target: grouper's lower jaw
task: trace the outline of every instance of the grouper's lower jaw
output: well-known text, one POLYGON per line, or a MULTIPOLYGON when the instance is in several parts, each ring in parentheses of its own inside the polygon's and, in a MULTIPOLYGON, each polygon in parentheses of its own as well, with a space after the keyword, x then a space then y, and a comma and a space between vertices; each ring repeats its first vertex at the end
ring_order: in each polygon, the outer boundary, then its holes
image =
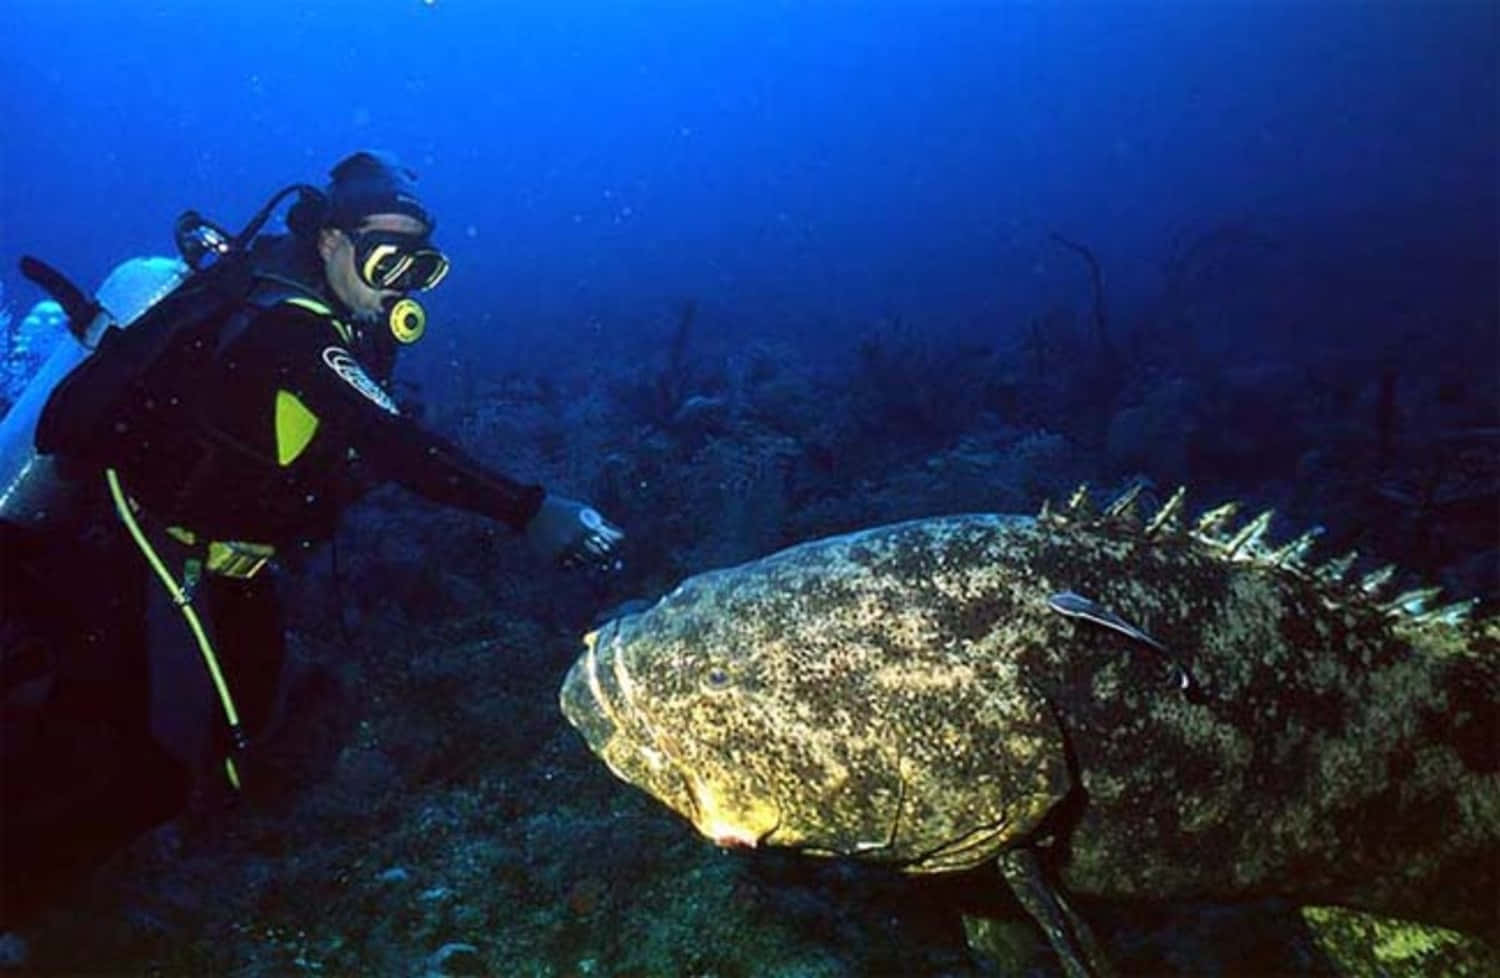
POLYGON ((746 792, 743 783, 733 792, 719 790, 711 781, 689 776, 687 781, 693 809, 688 815, 698 832, 719 846, 729 848, 753 848, 767 842, 782 825, 781 806, 771 799, 763 797, 757 792, 746 792), (731 799, 731 795, 741 796, 731 799))

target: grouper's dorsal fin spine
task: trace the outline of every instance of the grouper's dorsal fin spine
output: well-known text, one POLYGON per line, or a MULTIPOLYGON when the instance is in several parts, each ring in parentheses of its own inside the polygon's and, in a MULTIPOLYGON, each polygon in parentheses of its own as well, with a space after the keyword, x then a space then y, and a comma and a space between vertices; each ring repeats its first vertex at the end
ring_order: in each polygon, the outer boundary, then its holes
POLYGON ((1457 625, 1469 619, 1471 613, 1478 603, 1478 598, 1470 598, 1453 602, 1413 614, 1411 619, 1414 624, 1423 625, 1431 623, 1441 623, 1449 625, 1457 625))
POLYGON ((1042 523, 1060 526, 1069 525, 1088 525, 1093 521, 1094 511, 1087 483, 1083 483, 1076 488, 1060 508, 1055 508, 1049 498, 1044 498, 1036 520, 1042 523))
POLYGON ((1395 575, 1395 565, 1387 564, 1365 575, 1359 582, 1359 589, 1371 598, 1376 597, 1385 586, 1395 575))
POLYGON ((1313 568, 1305 560, 1322 528, 1314 527, 1286 544, 1269 549, 1264 542, 1273 514, 1268 509, 1231 533, 1227 523, 1236 507, 1231 503, 1212 509, 1199 518, 1192 536, 1228 560, 1258 565, 1290 573, 1323 589, 1330 603, 1349 605, 1359 603, 1402 624, 1421 626, 1437 624, 1456 626, 1467 620, 1478 599, 1468 599, 1434 607, 1434 599, 1442 592, 1440 587, 1421 587, 1407 590, 1391 598, 1381 598, 1398 573, 1394 564, 1386 564, 1352 581, 1349 575, 1359 553, 1353 550, 1313 568))
POLYGON ((1403 592, 1381 605, 1381 609, 1389 614, 1399 614, 1415 617, 1427 611, 1430 601, 1442 592, 1440 587, 1433 586, 1413 589, 1403 592))
POLYGON ((1340 582, 1344 580, 1358 557, 1358 550, 1352 550, 1344 554, 1329 560, 1317 567, 1314 571, 1314 576, 1322 582, 1331 584, 1340 582))
POLYGON ((1240 502, 1232 500, 1207 511, 1200 515, 1193 528, 1192 535, 1203 541, 1211 543, 1223 535, 1225 530, 1240 508, 1240 502))
POLYGON ((1066 516, 1072 521, 1088 521, 1094 516, 1094 510, 1087 483, 1078 486, 1069 499, 1065 511, 1066 516))
POLYGON ((1266 510, 1254 518, 1227 540, 1224 544, 1224 552, 1227 557, 1234 559, 1243 555, 1248 558, 1255 559, 1262 557, 1265 553, 1262 543, 1273 516, 1273 510, 1266 510))
POLYGON ((1102 512, 1096 510, 1087 483, 1081 484, 1075 489, 1061 509, 1054 509, 1049 499, 1044 499, 1037 518, 1042 523, 1071 524, 1084 526, 1108 524, 1137 527, 1141 526, 1138 506, 1139 498, 1147 484, 1138 480, 1108 504, 1102 512))
POLYGON ((1181 515, 1186 497, 1186 488, 1180 485, 1172 495, 1148 521, 1144 530, 1146 537, 1155 537, 1159 535, 1174 533, 1181 529, 1181 515))
POLYGON ((1310 552, 1317 537, 1323 533, 1323 527, 1313 527, 1303 532, 1300 536, 1268 553, 1267 560, 1273 566, 1301 571, 1306 571, 1305 558, 1310 552))
POLYGON ((1121 494, 1104 509, 1103 516, 1104 521, 1137 525, 1139 518, 1137 502, 1146 483, 1138 480, 1131 487, 1121 494))
POLYGON ((1095 508, 1087 484, 1080 485, 1060 508, 1044 500, 1037 518, 1039 523, 1052 526, 1128 534, 1149 540, 1184 536, 1226 561, 1263 567, 1292 575, 1321 590, 1329 605, 1361 605, 1403 624, 1421 627, 1430 625, 1459 626, 1468 621, 1479 600, 1467 599, 1436 606, 1435 599, 1442 589, 1434 587, 1415 588, 1383 600, 1381 594, 1396 576, 1395 565, 1385 565, 1354 580, 1349 575, 1359 555, 1355 550, 1315 565, 1307 562, 1316 540, 1325 530, 1314 526, 1283 545, 1271 546, 1266 542, 1274 512, 1267 509, 1235 529, 1234 520, 1241 507, 1234 500, 1203 511, 1184 534, 1185 487, 1180 487, 1142 524, 1137 510, 1146 483, 1137 481, 1101 510, 1095 508))

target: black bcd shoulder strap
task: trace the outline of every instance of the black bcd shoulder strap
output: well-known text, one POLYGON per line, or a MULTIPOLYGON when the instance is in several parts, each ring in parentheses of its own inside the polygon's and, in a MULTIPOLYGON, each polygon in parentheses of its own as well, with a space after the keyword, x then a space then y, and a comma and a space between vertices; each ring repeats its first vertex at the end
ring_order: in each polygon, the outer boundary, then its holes
POLYGON ((254 282, 253 268, 246 254, 234 253, 189 277, 130 324, 107 327, 94 350, 58 383, 43 409, 37 425, 35 442, 38 452, 73 456, 88 461, 107 462, 107 447, 117 439, 122 425, 129 426, 134 403, 149 395, 152 379, 161 377, 163 369, 184 359, 211 354, 216 332, 248 296, 254 282))

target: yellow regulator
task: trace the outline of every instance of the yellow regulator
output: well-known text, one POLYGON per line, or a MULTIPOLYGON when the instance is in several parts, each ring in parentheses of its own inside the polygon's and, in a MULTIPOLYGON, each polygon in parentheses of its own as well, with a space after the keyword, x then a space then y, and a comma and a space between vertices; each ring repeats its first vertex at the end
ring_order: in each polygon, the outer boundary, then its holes
POLYGON ((421 338, 425 331, 427 315, 421 304, 410 298, 404 297, 391 304, 388 314, 388 325, 395 339, 402 344, 414 343, 421 338))

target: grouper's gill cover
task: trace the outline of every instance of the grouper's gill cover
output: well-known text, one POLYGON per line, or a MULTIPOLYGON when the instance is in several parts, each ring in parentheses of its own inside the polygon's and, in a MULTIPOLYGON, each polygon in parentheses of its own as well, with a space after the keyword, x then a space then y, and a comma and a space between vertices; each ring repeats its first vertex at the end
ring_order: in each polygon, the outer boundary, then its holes
POLYGON ((1060 733, 1040 697, 1020 679, 1014 660, 984 652, 1003 636, 988 623, 977 629, 959 613, 974 560, 1000 563, 1004 536, 983 522, 938 542, 924 524, 912 523, 900 531, 858 534, 796 547, 753 563, 692 578, 647 611, 609 623, 588 639, 590 648, 571 671, 562 694, 564 713, 617 775, 656 796, 720 843, 784 845, 904 863, 920 872, 962 868, 990 857, 1004 843, 1029 831, 1068 787, 1060 733))
POLYGON ((1434 608, 1430 591, 1384 594, 1385 573, 1351 577, 1349 557, 1307 564, 1311 533, 1273 547, 1264 541, 1268 514, 1234 528, 1227 505, 1186 522, 1180 492, 1144 522, 1119 505, 1092 514, 1082 492, 1063 509, 1029 518, 977 515, 924 519, 816 541, 733 568, 693 577, 649 610, 605 626, 568 678, 562 697, 567 716, 618 775, 660 799, 720 843, 778 844, 894 862, 917 873, 966 867, 992 857, 1019 896, 1043 865, 1050 889, 1113 899, 1186 900, 1281 896, 1303 904, 1331 904, 1448 926, 1500 941, 1500 619, 1471 620, 1466 602, 1434 608))

